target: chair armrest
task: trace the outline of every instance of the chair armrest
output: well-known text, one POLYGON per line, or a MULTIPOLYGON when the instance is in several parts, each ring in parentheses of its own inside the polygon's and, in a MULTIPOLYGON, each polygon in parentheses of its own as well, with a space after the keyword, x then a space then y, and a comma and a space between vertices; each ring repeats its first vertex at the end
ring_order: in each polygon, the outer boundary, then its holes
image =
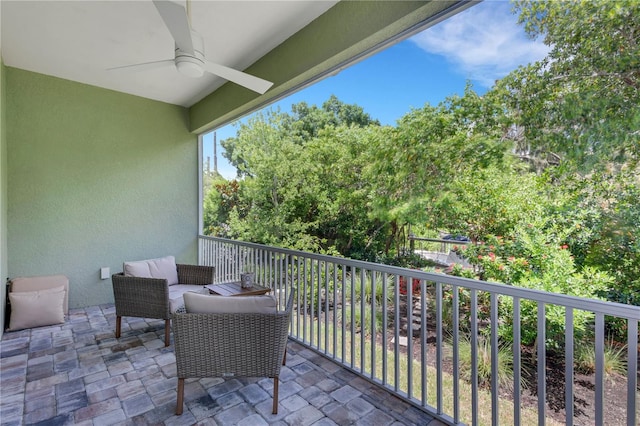
POLYGON ((165 279, 145 278, 124 276, 123 272, 112 275, 112 281, 116 313, 117 316, 130 316, 147 318, 170 319, 171 317, 169 298, 168 281, 165 279))
POLYGON ((208 285, 213 283, 214 279, 214 267, 212 266, 177 264, 178 282, 181 284, 208 285))

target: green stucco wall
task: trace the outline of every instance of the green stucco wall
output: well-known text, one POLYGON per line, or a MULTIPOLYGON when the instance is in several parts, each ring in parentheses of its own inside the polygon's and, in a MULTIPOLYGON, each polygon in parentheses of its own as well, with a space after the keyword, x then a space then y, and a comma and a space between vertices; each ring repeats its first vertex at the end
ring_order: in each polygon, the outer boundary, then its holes
POLYGON ((111 273, 122 271, 122 261, 174 255, 179 262, 195 263, 197 259, 197 137, 188 132, 187 111, 183 108, 13 68, 5 67, 3 74, 5 78, 7 164, 8 204, 8 275, 13 276, 63 273, 70 278, 70 308, 113 302, 111 279, 101 280, 99 274, 100 267, 111 267, 111 273))
POLYGON ((0 289, 0 323, 2 326, 0 329, 0 338, 2 337, 4 326, 6 291, 5 280, 8 276, 7 255, 7 166, 6 143, 5 108, 5 67, 1 57, 1 50, 0 52, 0 289))

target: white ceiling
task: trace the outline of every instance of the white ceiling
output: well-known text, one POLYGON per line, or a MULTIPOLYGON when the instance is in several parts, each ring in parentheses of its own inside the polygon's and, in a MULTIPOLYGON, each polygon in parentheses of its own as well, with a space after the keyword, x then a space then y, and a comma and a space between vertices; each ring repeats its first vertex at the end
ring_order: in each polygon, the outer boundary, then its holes
MULTIPOLYGON (((137 72, 106 71, 112 67, 174 58, 174 41, 151 0, 127 1, 100 1, 84 0, 62 1, 21 1, 1 0, 1 51, 5 65, 188 107, 199 101, 227 81, 208 73, 196 80, 180 74, 174 67, 156 70, 137 72)), ((288 0, 284 1, 237 1, 194 0, 191 4, 192 28, 204 37, 205 56, 208 60, 237 69, 243 70, 333 6, 337 1, 288 0)), ((185 0, 175 0, 181 5, 185 0)))

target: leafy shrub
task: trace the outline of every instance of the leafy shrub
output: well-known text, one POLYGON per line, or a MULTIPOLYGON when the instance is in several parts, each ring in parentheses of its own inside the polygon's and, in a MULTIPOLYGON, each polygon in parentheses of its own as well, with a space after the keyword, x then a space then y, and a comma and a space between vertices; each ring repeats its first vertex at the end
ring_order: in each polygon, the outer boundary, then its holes
MULTIPOLYGON (((558 235, 550 234, 545 231, 544 220, 518 227, 514 238, 510 239, 489 235, 484 242, 464 249, 464 256, 480 269, 482 279, 528 288, 589 298, 601 298, 600 294, 608 288, 612 282, 611 276, 592 267, 586 267, 578 272, 572 255, 567 244, 558 240, 558 235)), ((547 304, 545 308, 547 346, 554 349, 564 342, 564 323, 565 307, 547 304)), ((521 327, 522 343, 529 345, 533 344, 537 337, 537 303, 524 300, 521 303, 521 327)), ((513 299, 501 297, 500 308, 502 321, 500 325, 500 336, 509 340, 513 334, 513 299)), ((588 333, 594 314, 576 309, 574 313, 574 326, 576 335, 580 338, 588 333)))
POLYGON ((474 269, 469 267, 465 267, 460 264, 454 263, 448 267, 445 271, 449 275, 467 278, 474 279, 478 278, 476 273, 474 269))
POLYGON ((421 269, 436 265, 433 261, 424 258, 417 254, 413 253, 408 250, 401 250, 396 256, 379 256, 376 260, 377 263, 413 269, 421 269))

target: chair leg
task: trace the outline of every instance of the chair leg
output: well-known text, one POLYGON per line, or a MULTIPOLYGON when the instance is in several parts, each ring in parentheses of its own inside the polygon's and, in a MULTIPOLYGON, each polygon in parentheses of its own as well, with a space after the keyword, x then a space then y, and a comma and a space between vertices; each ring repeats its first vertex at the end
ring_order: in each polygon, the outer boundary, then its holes
POLYGON ((115 336, 116 338, 120 338, 121 332, 121 321, 122 317, 121 316, 117 316, 116 319, 116 327, 115 336))
POLYGON ((283 366, 286 365, 286 358, 287 352, 287 348, 285 347, 283 359, 282 364, 283 366))
POLYGON ((177 398, 176 415, 180 415, 183 413, 184 395, 184 378, 179 378, 178 380, 177 393, 177 398))
POLYGON ((278 376, 274 376, 274 386, 273 403, 273 407, 272 414, 277 414, 278 408, 278 390, 279 380, 278 376))
POLYGON ((166 320, 165 321, 165 347, 169 346, 170 344, 170 320, 168 319, 166 320))

